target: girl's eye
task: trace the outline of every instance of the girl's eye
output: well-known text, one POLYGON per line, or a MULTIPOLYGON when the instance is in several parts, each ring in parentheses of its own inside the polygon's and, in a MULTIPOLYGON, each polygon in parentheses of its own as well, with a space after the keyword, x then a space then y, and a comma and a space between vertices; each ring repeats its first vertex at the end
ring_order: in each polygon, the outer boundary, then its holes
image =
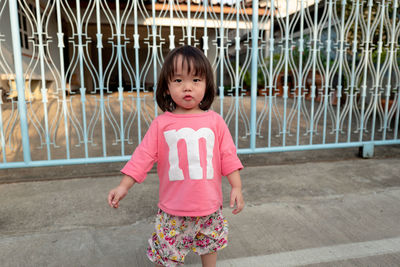
POLYGON ((176 79, 173 81, 179 83, 183 80, 180 79, 176 79))
POLYGON ((192 80, 195 82, 196 82, 196 83, 201 81, 201 80, 197 78, 192 80))

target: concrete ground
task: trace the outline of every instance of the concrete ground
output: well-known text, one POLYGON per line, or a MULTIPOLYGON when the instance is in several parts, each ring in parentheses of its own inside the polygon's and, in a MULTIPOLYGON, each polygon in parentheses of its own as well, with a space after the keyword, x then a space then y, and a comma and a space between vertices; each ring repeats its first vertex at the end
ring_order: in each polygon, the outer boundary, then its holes
MULTIPOLYGON (((246 167, 241 173, 246 207, 239 215, 233 215, 228 207, 224 212, 230 224, 230 245, 218 254, 218 266, 400 266, 400 146, 376 147, 374 159, 360 159, 355 149, 277 153, 241 157, 246 167)), ((144 255, 148 238, 152 231, 157 199, 157 177, 153 171, 144 183, 133 188, 117 210, 109 208, 106 201, 108 191, 119 183, 121 176, 117 173, 123 163, 65 166, 46 168, 1 170, 0 178, 0 266, 153 266, 144 255)), ((190 253, 186 260, 187 266, 200 266, 200 258, 190 253)), ((223 185, 225 204, 229 194, 229 184, 225 181, 223 185)))

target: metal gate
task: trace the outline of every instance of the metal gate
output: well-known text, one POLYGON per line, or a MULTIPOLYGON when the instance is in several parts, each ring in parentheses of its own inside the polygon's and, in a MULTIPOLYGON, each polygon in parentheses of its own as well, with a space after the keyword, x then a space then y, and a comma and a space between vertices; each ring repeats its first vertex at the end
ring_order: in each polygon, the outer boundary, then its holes
POLYGON ((273 1, 215 0, 141 0, 75 0, 0 0, 0 158, 0 168, 5 168, 120 161, 127 160, 144 135, 151 121, 159 112, 153 97, 164 56, 177 45, 188 44, 201 48, 210 60, 215 70, 218 94, 212 108, 223 116, 230 129, 239 153, 256 153, 348 147, 363 147, 372 152, 375 145, 399 144, 400 80, 400 13, 398 0, 362 1, 277 0, 273 1))

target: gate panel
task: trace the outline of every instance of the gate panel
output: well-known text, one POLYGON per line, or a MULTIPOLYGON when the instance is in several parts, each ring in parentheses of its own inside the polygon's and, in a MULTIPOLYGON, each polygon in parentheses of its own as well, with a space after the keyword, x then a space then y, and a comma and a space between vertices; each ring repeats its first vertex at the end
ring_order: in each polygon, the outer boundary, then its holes
POLYGON ((400 16, 398 0, 365 1, 305 0, 262 1, 219 0, 174 1, 100 0, 75 1, 57 0, 9 0, 0 2, 0 74, 2 97, 0 104, 0 168, 70 164, 127 160, 144 135, 154 117, 160 113, 154 100, 154 94, 161 65, 167 53, 176 46, 187 44, 201 48, 209 59, 215 71, 218 96, 211 107, 223 116, 230 129, 239 153, 259 153, 280 151, 399 144, 400 82, 400 16))
MULTIPOLYGON (((287 5, 291 1, 275 1, 277 12, 271 12, 271 17, 265 19, 271 22, 269 43, 261 41, 259 72, 258 78, 263 77, 262 83, 265 96, 257 117, 257 127, 254 132, 259 137, 266 136, 267 142, 260 137, 257 142, 260 152, 357 146, 361 146, 366 143, 381 144, 398 143, 399 122, 399 55, 398 51, 399 41, 399 14, 397 1, 315 1, 315 5, 320 4, 318 9, 305 8, 307 1, 293 1, 298 11, 290 15, 290 8, 285 8, 286 14, 282 14, 279 5, 287 5)), ((271 9, 275 8, 272 2, 271 9)))

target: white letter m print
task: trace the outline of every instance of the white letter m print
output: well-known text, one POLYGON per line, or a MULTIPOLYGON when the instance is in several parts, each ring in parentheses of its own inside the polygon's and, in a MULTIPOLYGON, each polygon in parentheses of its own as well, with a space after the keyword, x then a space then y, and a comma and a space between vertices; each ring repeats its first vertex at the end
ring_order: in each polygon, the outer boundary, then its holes
POLYGON ((203 179, 203 170, 200 164, 199 140, 203 137, 206 141, 206 150, 207 174, 206 179, 213 179, 214 173, 212 162, 215 139, 214 132, 208 128, 201 128, 196 131, 190 128, 183 128, 177 131, 173 130, 164 132, 164 135, 169 148, 169 162, 170 166, 169 173, 169 180, 171 181, 184 180, 184 176, 182 171, 179 167, 178 145, 178 141, 182 139, 186 142, 188 162, 188 166, 190 179, 197 180, 203 179))

